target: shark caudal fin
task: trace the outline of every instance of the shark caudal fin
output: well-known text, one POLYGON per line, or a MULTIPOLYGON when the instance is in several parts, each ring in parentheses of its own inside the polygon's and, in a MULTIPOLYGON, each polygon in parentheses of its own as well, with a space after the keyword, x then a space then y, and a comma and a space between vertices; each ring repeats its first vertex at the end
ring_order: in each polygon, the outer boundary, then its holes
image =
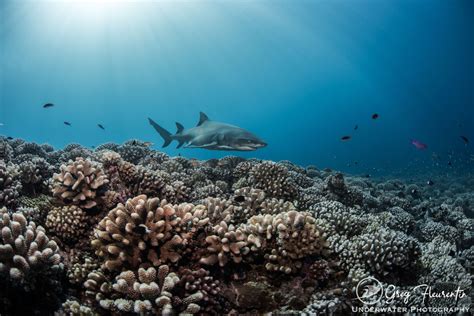
POLYGON ((173 140, 172 135, 171 133, 159 125, 154 121, 150 118, 148 118, 149 122, 153 127, 160 135, 164 140, 164 142, 162 146, 163 148, 168 146, 171 142, 173 140))
MULTIPOLYGON (((184 129, 183 125, 178 122, 176 122, 176 124, 177 130, 176 135, 178 135, 182 133, 184 129)), ((183 140, 179 138, 177 139, 179 143, 176 148, 180 148, 184 143, 184 140, 183 140)))

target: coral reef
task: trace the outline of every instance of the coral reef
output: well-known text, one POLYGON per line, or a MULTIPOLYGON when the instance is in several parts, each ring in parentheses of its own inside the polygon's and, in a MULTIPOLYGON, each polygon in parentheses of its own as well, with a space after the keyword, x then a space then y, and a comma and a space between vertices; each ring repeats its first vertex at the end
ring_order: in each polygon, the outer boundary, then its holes
POLYGON ((209 222, 204 208, 185 203, 178 205, 169 204, 166 200, 160 200, 156 198, 149 199, 143 194, 127 201, 125 205, 120 204, 108 213, 99 223, 95 231, 95 239, 91 242, 96 251, 96 255, 104 260, 103 267, 108 270, 117 270, 123 267, 136 268, 144 263, 148 262, 154 266, 169 262, 177 262, 185 251, 185 247, 193 243, 193 237, 197 231, 209 222))
POLYGON ((90 160, 78 157, 75 161, 70 160, 67 165, 61 165, 60 169, 60 173, 54 174, 52 187, 53 196, 57 197, 62 200, 65 204, 74 204, 87 209, 91 208, 97 205, 98 199, 101 193, 101 189, 108 183, 108 179, 97 163, 94 163, 90 160))
POLYGON ((312 166, 304 168, 289 161, 276 162, 230 156, 206 161, 169 156, 152 148, 149 143, 133 140, 120 144, 108 143, 91 150, 78 144, 71 144, 60 150, 17 139, 0 138, 0 315, 153 315, 201 314, 205 315, 238 314, 350 314, 353 309, 364 305, 357 295, 358 284, 366 278, 376 278, 389 294, 410 291, 414 293, 408 300, 383 298, 373 307, 470 307, 473 292, 474 232, 474 181, 465 177, 434 181, 437 185, 431 186, 422 181, 358 177, 312 166), (435 297, 425 300, 415 289, 418 284, 427 284, 435 291, 461 291, 468 295, 455 302, 435 297))
POLYGON ((86 212, 74 205, 69 206, 55 207, 50 210, 47 216, 45 226, 51 233, 59 237, 64 242, 73 243, 79 239, 84 235, 89 222, 86 212))
POLYGON ((4 161, 0 160, 0 207, 5 206, 10 206, 16 203, 16 200, 19 196, 22 187, 20 182, 18 178, 18 171, 17 166, 5 163, 4 161))

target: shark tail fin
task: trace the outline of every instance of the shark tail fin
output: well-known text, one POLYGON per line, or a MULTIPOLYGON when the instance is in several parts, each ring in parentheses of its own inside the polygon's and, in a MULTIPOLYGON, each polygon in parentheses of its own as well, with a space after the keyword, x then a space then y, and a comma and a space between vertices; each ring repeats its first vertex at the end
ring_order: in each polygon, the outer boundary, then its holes
POLYGON ((149 122, 153 127, 160 135, 164 140, 163 146, 161 147, 167 147, 171 142, 173 140, 172 135, 171 133, 159 125, 154 121, 150 118, 148 118, 149 122))
POLYGON ((178 122, 176 122, 177 131, 176 134, 177 134, 181 133, 184 129, 183 125, 178 122))

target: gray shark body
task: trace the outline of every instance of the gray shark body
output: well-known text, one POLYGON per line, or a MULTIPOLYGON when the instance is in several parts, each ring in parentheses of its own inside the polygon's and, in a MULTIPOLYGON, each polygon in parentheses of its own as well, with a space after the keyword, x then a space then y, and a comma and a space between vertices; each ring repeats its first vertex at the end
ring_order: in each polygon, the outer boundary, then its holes
POLYGON ((149 118, 149 122, 164 140, 163 147, 166 147, 175 139, 178 143, 177 149, 184 145, 184 148, 199 148, 211 150, 234 151, 252 151, 266 146, 266 143, 253 134, 246 130, 236 126, 210 120, 207 115, 201 112, 199 122, 197 126, 186 130, 180 123, 176 123, 177 131, 174 135, 149 118))

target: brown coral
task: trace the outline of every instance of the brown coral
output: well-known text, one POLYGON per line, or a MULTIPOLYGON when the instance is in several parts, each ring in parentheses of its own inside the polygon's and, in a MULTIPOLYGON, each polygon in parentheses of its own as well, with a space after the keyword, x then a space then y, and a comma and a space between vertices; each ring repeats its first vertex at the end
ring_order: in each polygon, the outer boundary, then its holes
POLYGON ((112 286, 113 293, 109 294, 112 298, 103 299, 99 300, 100 305, 103 309, 119 312, 131 312, 139 314, 154 314, 171 315, 179 313, 184 314, 193 314, 198 313, 201 309, 200 303, 206 295, 196 287, 193 289, 189 287, 185 289, 187 282, 182 282, 178 274, 171 272, 169 266, 163 265, 156 268, 150 267, 147 269, 139 268, 137 272, 129 270, 121 272, 116 278, 112 286))
POLYGON ((18 178, 18 171, 16 165, 11 164, 7 164, 2 160, 0 160, 0 206, 10 206, 16 203, 16 200, 19 196, 22 186, 18 178))
POLYGON ((282 198, 286 199, 295 197, 297 193, 297 185, 291 177, 286 167, 280 164, 268 161, 266 161, 255 165, 250 171, 249 182, 256 188, 264 190, 267 195, 271 197, 282 198))
POLYGON ((208 255, 201 258, 201 264, 212 265, 218 263, 222 267, 230 261, 237 263, 241 262, 246 258, 263 258, 266 262, 265 266, 267 270, 292 273, 298 270, 302 265, 303 257, 325 253, 328 245, 321 229, 317 224, 315 219, 305 212, 299 212, 294 210, 275 215, 270 214, 253 216, 246 223, 236 226, 228 224, 224 221, 214 226, 212 234, 206 237, 208 255))
POLYGON ((54 241, 50 240, 41 226, 36 226, 34 222, 28 222, 24 216, 19 213, 15 213, 10 216, 9 214, 4 212, 0 218, 0 272, 7 272, 12 280, 22 281, 29 273, 33 273, 47 269, 56 270, 62 268, 61 259, 58 253, 58 246, 54 241))
POLYGON ((84 235, 88 226, 89 220, 86 213, 80 208, 74 205, 69 206, 57 207, 50 210, 46 219, 46 226, 48 230, 59 237, 64 242, 74 243, 76 241, 84 235))
POLYGON ((110 211, 106 217, 102 219, 95 230, 95 238, 92 243, 97 255, 105 260, 104 267, 109 270, 117 270, 123 266, 135 268, 146 262, 157 266, 165 262, 177 262, 186 250, 186 246, 193 242, 192 238, 199 229, 207 224, 209 220, 204 207, 185 203, 177 205, 168 204, 166 200, 161 201, 157 198, 148 199, 145 195, 141 195, 127 201, 125 205, 120 204, 114 209, 110 211))
POLYGON ((98 198, 102 193, 101 191, 109 181, 104 173, 98 164, 91 161, 91 160, 78 157, 75 161, 70 160, 68 165, 61 165, 60 169, 60 173, 53 175, 53 195, 61 199, 64 203, 78 205, 85 209, 89 209, 97 205, 98 198))

